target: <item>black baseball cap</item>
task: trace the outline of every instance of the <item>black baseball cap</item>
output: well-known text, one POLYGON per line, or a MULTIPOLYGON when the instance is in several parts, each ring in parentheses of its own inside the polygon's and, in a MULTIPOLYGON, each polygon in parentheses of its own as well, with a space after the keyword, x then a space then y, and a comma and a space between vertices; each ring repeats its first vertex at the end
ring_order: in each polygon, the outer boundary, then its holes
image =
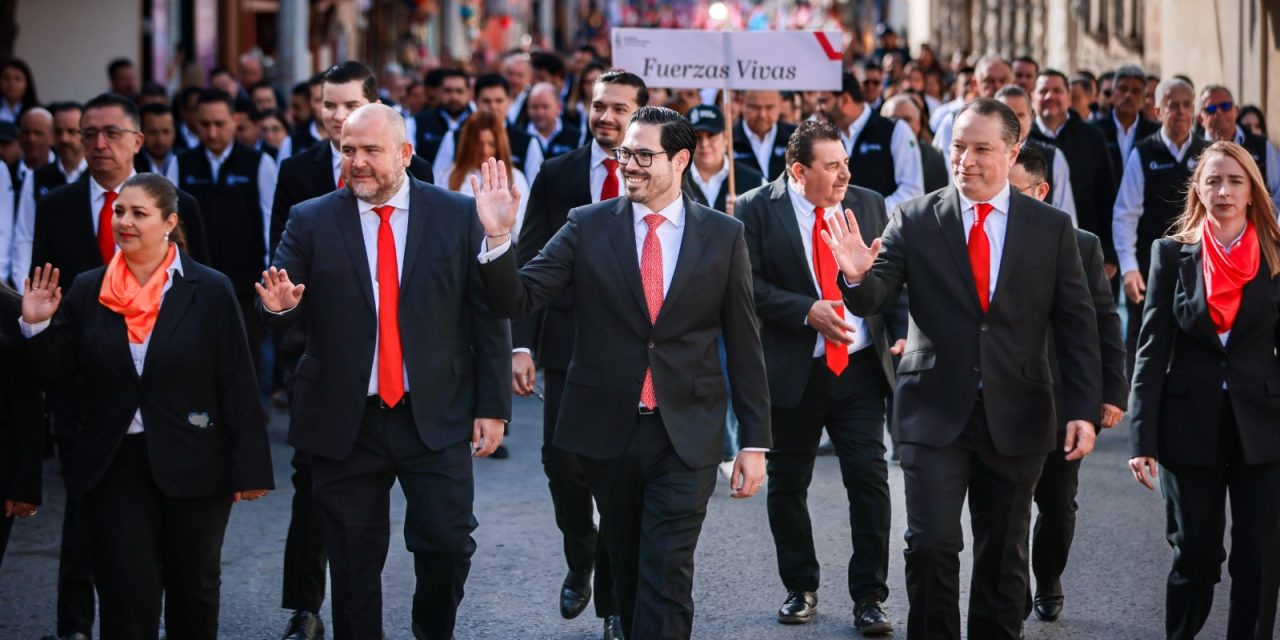
POLYGON ((14 122, 6 120, 0 120, 0 141, 7 142, 11 142, 17 140, 17 128, 14 122))
POLYGON ((686 116, 695 131, 701 131, 716 134, 722 133, 725 129, 724 118, 720 109, 712 105, 699 105, 688 112, 686 116))

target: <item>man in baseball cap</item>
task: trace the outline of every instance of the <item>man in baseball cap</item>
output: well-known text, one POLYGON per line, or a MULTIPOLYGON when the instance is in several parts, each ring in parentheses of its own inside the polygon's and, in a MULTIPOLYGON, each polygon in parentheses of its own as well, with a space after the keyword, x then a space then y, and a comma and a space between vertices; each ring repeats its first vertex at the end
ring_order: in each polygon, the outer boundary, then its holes
MULTIPOLYGON (((700 105, 690 110, 686 115, 698 137, 693 163, 693 170, 686 172, 684 191, 697 202, 732 215, 732 204, 727 202, 729 165, 727 153, 729 146, 725 131, 725 119, 720 109, 712 105, 700 105)), ((764 184, 764 177, 757 169, 738 161, 734 161, 735 181, 735 195, 739 195, 764 184)))

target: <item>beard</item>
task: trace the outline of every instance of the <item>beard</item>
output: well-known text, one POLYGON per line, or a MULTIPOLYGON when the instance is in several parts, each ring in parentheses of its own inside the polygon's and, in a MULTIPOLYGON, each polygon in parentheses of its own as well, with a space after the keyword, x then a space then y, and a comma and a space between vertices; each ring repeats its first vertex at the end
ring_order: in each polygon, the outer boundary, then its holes
POLYGON ((375 177, 375 185, 369 186, 363 182, 353 182, 350 186, 352 193, 360 200, 378 205, 386 203, 394 194, 398 192, 404 181, 404 173, 400 172, 397 177, 390 182, 381 182, 375 177))

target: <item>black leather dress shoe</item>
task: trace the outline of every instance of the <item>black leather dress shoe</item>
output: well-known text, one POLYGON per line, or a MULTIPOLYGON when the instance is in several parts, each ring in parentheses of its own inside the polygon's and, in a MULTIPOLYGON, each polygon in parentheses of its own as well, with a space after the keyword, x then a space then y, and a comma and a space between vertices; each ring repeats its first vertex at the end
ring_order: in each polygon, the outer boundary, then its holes
POLYGON ((864 598, 856 603, 854 609, 854 627, 864 635, 871 635, 891 633, 894 629, 883 609, 880 600, 873 598, 864 598))
POLYGON ((624 640, 624 636, 621 619, 620 615, 612 615, 604 618, 603 625, 603 631, 602 640, 624 640))
POLYGON ((560 594, 560 614, 566 619, 574 619, 583 612, 589 603, 592 594, 590 573, 575 572, 571 571, 564 580, 560 594))
POLYGON ((801 624, 810 622, 816 614, 818 601, 816 592, 804 591, 790 591, 778 612, 777 621, 784 624, 801 624))
POLYGON ((1041 620, 1047 622, 1053 622, 1059 619, 1063 611, 1064 599, 1063 595, 1043 594, 1036 594, 1033 603, 1033 608, 1036 616, 1041 620))
POLYGON ((298 610, 293 613, 282 640, 318 640, 324 637, 324 626, 319 616, 312 612, 304 610, 298 610))

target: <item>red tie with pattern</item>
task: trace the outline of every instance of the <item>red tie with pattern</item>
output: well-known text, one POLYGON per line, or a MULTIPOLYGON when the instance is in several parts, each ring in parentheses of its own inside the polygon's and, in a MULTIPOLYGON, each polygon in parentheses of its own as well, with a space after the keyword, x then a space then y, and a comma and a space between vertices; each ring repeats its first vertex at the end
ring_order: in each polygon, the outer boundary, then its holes
MULTIPOLYGON (((820 231, 827 230, 824 207, 816 207, 812 241, 813 245, 813 261, 814 271, 820 285, 820 291, 823 301, 842 301, 843 297, 837 285, 838 270, 833 253, 822 239, 820 231)), ((828 368, 838 377, 847 368, 849 358, 848 346, 826 339, 825 344, 825 357, 828 368)), ((837 315, 844 318, 844 308, 836 308, 837 315)))
POLYGON ((378 343, 378 382, 379 396, 387 406, 395 406, 404 396, 403 361, 398 323, 398 309, 399 289, 396 247, 390 221, 395 208, 388 205, 374 208, 380 219, 377 242, 377 279, 379 300, 378 317, 379 334, 378 343))
POLYGON ((113 206, 118 194, 112 191, 107 191, 104 195, 104 204, 99 213, 97 239, 101 256, 104 264, 109 263, 115 252, 116 246, 112 230, 113 206))
POLYGON ((614 159, 610 158, 606 158, 603 162, 607 171, 607 174, 603 183, 600 196, 600 200, 605 200, 615 198, 619 196, 619 181, 617 175, 618 162, 614 159))
MULTIPOLYGON (((643 243, 641 258, 641 274, 644 293, 651 322, 655 324, 662 306, 664 298, 663 282, 664 278, 662 248, 656 230, 667 219, 659 214, 648 214, 643 219, 649 228, 643 243)), ((657 400, 651 369, 646 369, 640 400, 644 406, 651 410, 657 407, 657 400)))
POLYGON ((988 309, 990 293, 990 250, 989 241, 985 231, 984 224, 986 217, 994 209, 990 203, 976 203, 975 208, 975 221, 968 238, 968 252, 976 288, 976 293, 984 314, 988 309))

